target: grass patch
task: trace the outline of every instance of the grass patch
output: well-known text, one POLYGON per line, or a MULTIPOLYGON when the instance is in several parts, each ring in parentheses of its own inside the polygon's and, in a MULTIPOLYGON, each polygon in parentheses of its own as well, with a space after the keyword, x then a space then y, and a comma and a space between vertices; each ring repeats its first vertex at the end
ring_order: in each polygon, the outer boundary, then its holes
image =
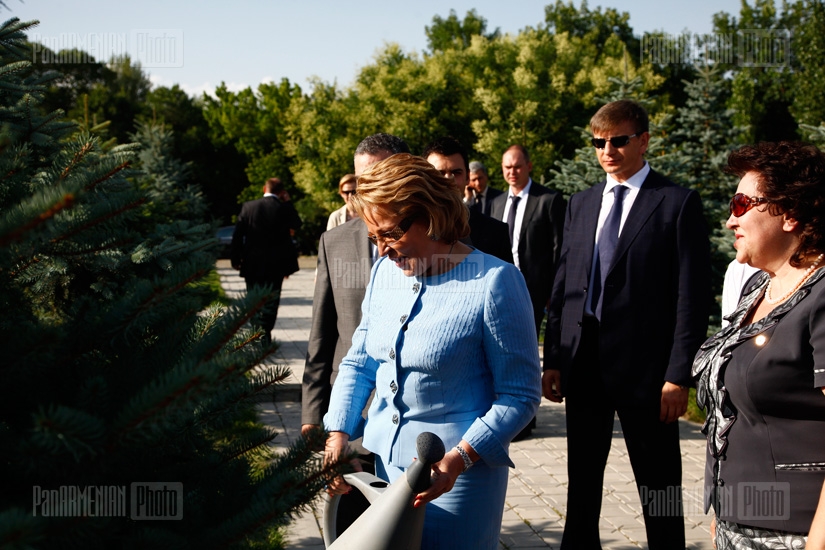
POLYGON ((690 387, 688 405, 687 411, 683 417, 684 418, 690 421, 700 423, 704 423, 706 416, 705 412, 701 409, 700 409, 696 403, 696 390, 690 387))
POLYGON ((221 285, 220 277, 216 269, 214 267, 206 276, 192 284, 193 287, 205 292, 209 295, 211 304, 216 303, 223 306, 228 306, 230 301, 221 285))

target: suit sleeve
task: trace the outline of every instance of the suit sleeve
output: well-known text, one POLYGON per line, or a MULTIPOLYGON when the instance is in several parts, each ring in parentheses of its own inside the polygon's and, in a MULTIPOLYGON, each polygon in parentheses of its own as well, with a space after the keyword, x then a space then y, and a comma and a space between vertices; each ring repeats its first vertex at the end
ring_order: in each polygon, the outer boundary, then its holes
POLYGON ((312 319, 302 384, 302 424, 310 424, 321 425, 323 416, 328 408, 332 384, 333 361, 336 344, 338 339, 337 316, 326 253, 325 234, 321 235, 319 246, 315 286, 313 298, 312 319))
POLYGON ((703 215, 700 197, 694 190, 687 195, 678 216, 677 225, 676 259, 678 263, 676 317, 673 344, 665 380, 682 386, 692 386, 691 367, 696 353, 707 336, 711 283, 710 260, 710 250, 707 225, 703 215))
POLYGON ((554 266, 558 265, 563 244, 563 238, 565 219, 565 201, 561 193, 557 192, 551 204, 551 220, 554 233, 553 238, 553 262, 554 266))

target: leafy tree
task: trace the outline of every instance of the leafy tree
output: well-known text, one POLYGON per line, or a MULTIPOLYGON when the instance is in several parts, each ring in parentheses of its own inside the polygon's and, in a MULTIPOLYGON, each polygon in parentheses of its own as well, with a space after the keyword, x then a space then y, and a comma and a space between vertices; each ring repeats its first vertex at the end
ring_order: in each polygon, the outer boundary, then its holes
MULTIPOLYGON (((697 191, 702 199, 704 212, 710 232, 711 246, 711 265, 714 283, 713 296, 721 303, 722 285, 726 268, 735 255, 730 231, 723 226, 728 217, 728 203, 736 188, 737 180, 723 172, 729 153, 740 143, 746 129, 735 125, 733 109, 727 107, 728 93, 718 65, 699 67, 696 79, 685 83, 685 91, 688 99, 685 105, 678 110, 672 129, 663 136, 666 153, 652 159, 650 164, 678 183, 697 191)), ((722 321, 718 304, 713 310, 710 323, 712 327, 718 327, 722 321)))
POLYGON ((44 79, 31 73, 23 45, 28 24, 13 18, 0 26, 0 179, 0 338, 6 356, 0 364, 0 486, 0 545, 4 548, 248 548, 273 546, 274 529, 313 498, 326 475, 305 440, 274 460, 267 445, 276 435, 250 418, 251 401, 285 377, 284 369, 264 364, 275 348, 258 345, 259 335, 244 327, 247 321, 267 298, 256 292, 226 308, 209 306, 209 295, 198 283, 212 270, 216 245, 196 195, 184 188, 185 167, 166 154, 171 137, 167 131, 143 125, 136 136, 146 146, 120 145, 105 151, 89 133, 72 133, 75 127, 56 113, 43 114, 35 107, 44 95, 44 79), (36 507, 32 488, 127 486, 144 481, 182 482, 182 521, 132 521, 127 517, 82 517, 71 507, 46 510, 36 507))
POLYGON ((230 144, 247 160, 246 174, 251 193, 257 197, 264 181, 271 177, 280 177, 292 194, 295 190, 289 169, 290 161, 282 145, 286 137, 284 125, 285 115, 294 97, 300 97, 302 93, 300 87, 290 84, 286 78, 279 83, 263 83, 258 86, 257 91, 247 88, 238 92, 230 92, 223 83, 215 92, 216 98, 204 97, 204 116, 210 128, 211 140, 218 146, 230 144))
POLYGON ((213 141, 209 124, 205 117, 204 100, 189 97, 177 84, 170 88, 158 87, 149 92, 141 120, 157 122, 172 131, 171 154, 190 164, 191 177, 201 188, 210 210, 211 216, 227 224, 238 212, 237 196, 249 183, 245 171, 247 164, 243 156, 232 143, 221 140, 213 141))
POLYGON ((89 99, 88 108, 97 122, 110 121, 109 132, 120 143, 128 143, 130 134, 134 131, 136 120, 143 112, 146 99, 151 88, 151 84, 147 76, 143 71, 139 63, 133 63, 128 56, 112 58, 107 65, 107 69, 103 74, 103 82, 94 84, 88 95, 89 99))
POLYGON ((793 35, 793 50, 795 59, 798 65, 795 69, 792 79, 794 91, 794 96, 790 111, 800 124, 816 124, 825 121, 825 105, 821 99, 825 90, 825 66, 822 61, 825 57, 825 4, 820 0, 806 0, 795 4, 794 8, 800 16, 800 22, 793 35))
POLYGON ((425 33, 427 37, 429 52, 445 51, 451 49, 464 49, 469 47, 473 36, 483 36, 489 39, 494 39, 501 35, 498 28, 491 33, 486 34, 487 20, 472 9, 466 13, 463 21, 458 20, 455 10, 450 10, 449 16, 445 19, 438 15, 433 16, 432 26, 425 27, 425 33))
POLYGON ((825 150, 825 123, 821 123, 819 126, 815 126, 804 124, 800 124, 800 130, 804 137, 810 142, 817 145, 821 149, 825 150))
POLYGON ((640 43, 629 24, 630 13, 626 12, 619 13, 615 8, 607 8, 602 14, 602 8, 598 7, 591 11, 586 0, 582 1, 578 11, 572 1, 565 4, 563 0, 556 0, 556 4, 545 6, 545 21, 550 31, 556 34, 566 33, 571 37, 580 38, 599 47, 601 45, 607 46, 610 38, 615 36, 625 45, 633 57, 634 64, 639 62, 640 43))
POLYGON ((749 58, 731 57, 736 63, 721 63, 722 71, 732 71, 732 94, 728 103, 734 110, 734 124, 747 129, 746 142, 773 141, 795 138, 797 125, 790 112, 793 96, 793 89, 790 52, 772 50, 773 40, 750 40, 764 36, 780 39, 788 32, 793 34, 797 19, 786 3, 781 14, 777 13, 773 0, 755 0, 753 6, 743 0, 739 18, 733 17, 723 11, 713 16, 715 33, 731 37, 732 44, 734 37, 739 51, 752 47, 754 63, 750 63, 749 58), (782 57, 776 59, 774 53, 783 53, 782 57))

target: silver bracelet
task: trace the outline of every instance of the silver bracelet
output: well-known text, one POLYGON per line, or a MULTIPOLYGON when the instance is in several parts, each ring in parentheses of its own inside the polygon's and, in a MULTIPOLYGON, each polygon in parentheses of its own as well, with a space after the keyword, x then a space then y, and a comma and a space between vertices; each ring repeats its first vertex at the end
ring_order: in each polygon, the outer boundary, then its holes
POLYGON ((469 455, 464 448, 459 445, 455 445, 455 449, 460 455, 464 462, 464 468, 462 473, 467 471, 474 464, 469 455))

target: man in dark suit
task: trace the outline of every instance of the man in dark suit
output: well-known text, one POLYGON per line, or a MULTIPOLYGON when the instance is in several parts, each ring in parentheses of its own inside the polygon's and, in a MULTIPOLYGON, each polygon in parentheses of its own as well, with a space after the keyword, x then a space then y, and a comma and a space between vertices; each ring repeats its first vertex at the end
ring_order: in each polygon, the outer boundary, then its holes
POLYGON ((473 161, 469 163, 469 175, 467 187, 465 189, 465 201, 470 207, 488 216, 491 216, 491 210, 492 200, 496 197, 504 193, 497 189, 488 186, 489 178, 486 167, 479 161, 473 161))
MULTIPOLYGON (((337 375, 338 365, 351 346, 352 336, 361 319, 361 307, 373 262, 377 259, 377 249, 368 241, 366 225, 359 217, 323 233, 320 238, 313 304, 312 320, 302 385, 302 433, 306 434, 313 429, 322 426, 322 419, 328 408, 332 385, 337 375)), ((362 141, 355 150, 354 159, 355 175, 359 175, 371 165, 397 153, 409 153, 409 146, 398 137, 383 133, 369 136, 362 141)))
POLYGON ((561 549, 598 549, 603 477, 612 437, 614 413, 618 414, 642 503, 649 549, 685 549, 681 491, 681 460, 677 419, 686 411, 692 361, 706 334, 710 296, 709 240, 698 193, 676 185, 650 169, 644 158, 649 142, 648 119, 645 109, 633 101, 625 100, 605 104, 590 120, 598 160, 607 174, 606 180, 570 198, 564 226, 564 243, 555 279, 545 338, 543 392, 550 401, 566 402, 569 483, 566 520, 561 549))
POLYGON ((273 342, 271 333, 278 315, 278 307, 281 302, 281 288, 285 278, 298 271, 298 253, 292 241, 292 232, 301 227, 301 219, 289 200, 289 196, 279 178, 269 178, 264 185, 262 199, 245 202, 241 208, 232 238, 230 256, 233 268, 240 270, 240 274, 246 281, 246 291, 259 287, 269 287, 273 294, 257 316, 256 323, 263 332, 263 341, 267 346, 273 342))
MULTIPOLYGON (((467 185, 467 177, 469 169, 468 157, 461 144, 455 139, 451 137, 442 137, 428 144, 421 156, 424 158, 446 177, 453 179, 459 190, 463 193, 467 185)), ((508 262, 513 262, 506 225, 476 210, 470 209, 469 221, 470 231, 469 239, 465 242, 483 252, 490 254, 508 262)))
POLYGON ((524 276, 533 306, 537 335, 540 329, 552 287, 555 268, 561 249, 564 208, 564 200, 560 194, 532 181, 530 174, 532 166, 527 149, 520 145, 513 145, 506 150, 502 158, 503 175, 509 186, 508 192, 493 199, 491 206, 491 216, 508 224, 512 254, 516 265, 524 276))
POLYGON ((272 291, 272 295, 257 317, 256 323, 263 332, 263 342, 267 347, 271 342, 271 333, 276 321, 283 279, 298 270, 297 251, 292 241, 291 232, 301 227, 301 221, 281 181, 277 178, 270 178, 263 187, 264 197, 254 201, 245 202, 238 217, 231 244, 231 263, 233 268, 240 270, 240 276, 245 279, 247 290, 254 288, 268 286, 272 291))

